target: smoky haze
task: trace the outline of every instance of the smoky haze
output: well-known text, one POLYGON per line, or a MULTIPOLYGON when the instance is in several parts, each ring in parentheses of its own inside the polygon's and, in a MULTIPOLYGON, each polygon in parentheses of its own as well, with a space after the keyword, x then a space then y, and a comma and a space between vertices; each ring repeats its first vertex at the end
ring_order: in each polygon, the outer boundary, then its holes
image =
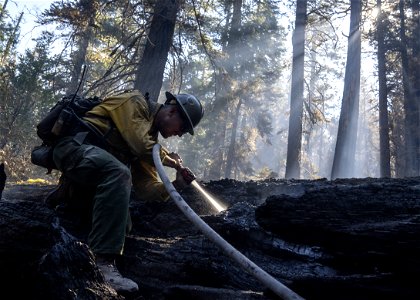
MULTIPOLYGON (((171 46, 152 65, 166 68, 148 67, 147 72, 156 72, 156 78, 163 78, 162 89, 158 81, 152 95, 160 94, 159 101, 164 102, 164 91, 191 93, 203 102, 205 114, 194 135, 160 141, 171 150, 179 153, 188 167, 202 180, 229 178, 244 180, 286 177, 289 138, 300 134, 289 129, 292 82, 293 35, 296 17, 296 2, 237 0, 206 4, 188 0, 177 13, 173 35, 168 31, 159 32, 171 46)), ((96 18, 86 10, 82 12, 90 35, 86 35, 70 20, 55 16, 62 3, 38 19, 39 28, 55 28, 33 40, 35 46, 25 43, 28 35, 19 36, 19 30, 27 27, 25 14, 20 20, 19 9, 9 1, 7 9, 13 7, 14 14, 2 13, 4 39, 0 40, 1 60, 10 79, 0 83, 3 93, 0 99, 1 117, 0 161, 20 161, 14 165, 12 174, 16 180, 37 176, 44 178, 43 170, 28 168, 30 148, 39 143, 34 128, 41 117, 65 94, 70 83, 79 80, 76 65, 86 62, 88 70, 83 89, 89 96, 98 95, 102 97, 133 88, 148 37, 144 29, 151 28, 154 7, 147 0, 128 10, 117 4, 113 7, 98 5, 96 18), (30 48, 19 48, 23 44, 30 48)), ((415 88, 420 83, 418 51, 420 47, 412 12, 418 9, 410 2, 388 3, 382 3, 382 15, 375 3, 365 3, 361 16, 361 60, 359 101, 356 114, 358 124, 343 142, 343 154, 355 147, 350 153, 351 159, 342 165, 339 177, 380 177, 383 163, 387 164, 393 177, 418 176, 420 171, 419 96, 415 88), (385 19, 383 64, 386 68, 379 77, 377 29, 379 15, 385 19), (386 92, 384 103, 380 107, 378 78, 384 78, 382 93, 386 92), (390 119, 379 134, 379 120, 384 114, 390 119), (388 147, 389 159, 381 162, 383 147, 388 147), (389 138, 388 145, 379 147, 384 134, 389 138), (394 45, 408 45, 403 49, 394 45)), ((355 61, 347 58, 351 3, 359 1, 308 1, 303 54, 297 54, 304 60, 303 87, 302 132, 298 149, 299 179, 331 178, 336 149, 340 115, 343 99, 350 94, 344 88, 346 68, 352 66, 355 61)), ((64 13, 63 18, 73 17, 64 13)))
MULTIPOLYGON (((208 171, 204 170, 203 179, 217 179, 226 177, 241 180, 271 178, 281 178, 285 177, 290 108, 292 55, 291 51, 292 31, 283 30, 287 25, 287 19, 279 19, 278 24, 283 31, 274 40, 272 35, 255 37, 251 35, 241 37, 247 41, 231 42, 231 49, 227 46, 227 55, 218 61, 225 69, 223 80, 218 82, 220 91, 213 103, 219 100, 226 101, 226 106, 221 110, 206 110, 206 117, 210 118, 210 123, 201 126, 211 126, 203 140, 210 145, 221 132, 209 133, 216 128, 216 123, 224 123, 224 137, 218 149, 222 153, 217 165, 221 170, 215 178, 208 171), (265 74, 275 68, 282 70, 269 79, 265 74), (225 164, 232 165, 232 172, 228 175, 223 171, 225 164), (259 65, 252 61, 260 54, 259 65), (268 123, 261 129, 261 118, 268 123), (234 157, 229 157, 229 150, 236 153, 234 157), (224 115, 221 119, 214 115, 224 115)), ((331 173, 337 136, 338 123, 343 95, 344 75, 346 64, 347 38, 344 33, 348 32, 350 16, 336 16, 332 25, 321 20, 313 22, 307 26, 305 41, 304 103, 302 125, 302 148, 300 156, 300 178, 306 179, 323 178, 331 178, 331 173)), ((355 147, 355 159, 352 166, 344 166, 344 177, 379 177, 378 161, 379 157, 377 125, 377 113, 375 101, 377 90, 377 81, 372 47, 367 40, 363 40, 360 96, 359 107, 357 133, 352 140, 346 140, 344 149, 355 147)), ((185 153, 188 147, 172 140, 170 144, 185 153)), ((212 158, 216 158, 216 150, 210 153, 208 169, 212 168, 212 158)), ((183 143, 193 144, 196 138, 186 137, 183 143)), ((186 158, 193 166, 192 159, 186 158)), ((243 21, 242 26, 246 27, 243 21)))

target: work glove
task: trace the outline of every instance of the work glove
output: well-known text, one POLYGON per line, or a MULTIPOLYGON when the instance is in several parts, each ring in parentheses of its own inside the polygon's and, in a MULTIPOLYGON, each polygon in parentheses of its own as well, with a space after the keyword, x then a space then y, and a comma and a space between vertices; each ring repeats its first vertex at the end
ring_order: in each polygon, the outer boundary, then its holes
POLYGON ((178 169, 182 168, 182 162, 183 162, 181 157, 176 153, 174 152, 172 152, 167 155, 170 159, 167 160, 165 164, 167 166, 178 170, 178 169))
POLYGON ((180 191, 188 187, 191 182, 191 181, 189 182, 185 179, 182 173, 182 168, 180 168, 177 170, 176 177, 175 181, 172 182, 177 191, 180 191))

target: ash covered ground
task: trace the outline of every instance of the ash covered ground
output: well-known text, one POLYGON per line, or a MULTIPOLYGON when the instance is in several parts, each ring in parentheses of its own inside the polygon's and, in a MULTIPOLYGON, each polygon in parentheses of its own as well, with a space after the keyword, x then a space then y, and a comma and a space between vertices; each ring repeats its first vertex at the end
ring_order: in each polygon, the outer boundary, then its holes
MULTIPOLYGON (((320 180, 273 180, 242 182, 231 180, 223 180, 198 183, 209 193, 229 208, 218 214, 195 188, 189 188, 182 193, 184 198, 206 223, 246 256, 285 285, 306 299, 384 299, 413 298, 420 293, 416 279, 420 274, 419 237, 420 229, 420 178, 396 179, 364 178, 360 179, 320 180)), ((0 202, 1 226, 1 257, 0 266, 3 289, 17 296, 29 296, 33 299, 257 299, 276 299, 275 295, 262 284, 233 261, 188 220, 172 201, 165 203, 146 203, 133 194, 131 212, 133 228, 127 238, 124 256, 118 262, 120 272, 139 283, 140 289, 136 294, 118 295, 103 281, 94 264, 91 252, 84 242, 89 228, 88 217, 79 214, 82 207, 74 207, 55 211, 46 207, 42 200, 53 187, 32 185, 7 185, 0 202), (18 289, 23 280, 26 284, 26 289, 18 289)), ((74 196, 82 198, 89 194, 80 188, 74 196)))

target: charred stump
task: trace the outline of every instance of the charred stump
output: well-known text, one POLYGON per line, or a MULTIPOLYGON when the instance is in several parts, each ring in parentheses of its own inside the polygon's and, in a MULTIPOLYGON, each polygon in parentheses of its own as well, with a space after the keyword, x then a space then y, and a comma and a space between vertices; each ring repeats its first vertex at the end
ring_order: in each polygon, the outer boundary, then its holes
POLYGON ((68 233, 60 224, 60 219, 56 212, 46 207, 42 200, 51 189, 50 187, 28 186, 13 186, 5 191, 6 196, 0 203, 0 284, 2 293, 16 299, 122 299, 104 280, 94 262, 93 254, 86 245, 68 233))

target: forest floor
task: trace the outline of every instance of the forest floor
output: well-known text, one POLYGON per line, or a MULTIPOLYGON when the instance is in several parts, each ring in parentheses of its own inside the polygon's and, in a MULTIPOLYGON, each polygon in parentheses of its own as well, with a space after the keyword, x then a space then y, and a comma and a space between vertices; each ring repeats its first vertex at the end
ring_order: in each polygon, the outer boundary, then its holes
MULTIPOLYGON (((217 213, 193 186, 185 190, 182 195, 189 205, 212 228, 239 251, 282 283, 306 299, 411 299, 420 294, 420 287, 417 283, 420 274, 420 178, 394 179, 359 178, 333 180, 272 180, 243 182, 232 180, 223 180, 199 183, 206 191, 226 205, 227 210, 217 213)), ((0 208, 0 256, 1 277, 10 276, 4 290, 13 289, 13 295, 24 296, 31 295, 33 299, 54 299, 57 294, 62 299, 213 299, 276 299, 275 295, 259 281, 245 271, 190 222, 172 201, 165 203, 146 203, 134 195, 131 204, 132 230, 127 237, 124 256, 117 262, 122 274, 138 282, 140 289, 136 294, 116 295, 101 279, 92 263, 92 256, 85 243, 89 225, 88 218, 80 214, 82 208, 78 206, 55 210, 48 209, 42 201, 54 186, 34 185, 9 185, 4 190, 0 208), (23 279, 31 282, 25 291, 18 291, 13 287, 23 279)), ((78 190, 76 198, 81 196, 86 191, 78 190)))

